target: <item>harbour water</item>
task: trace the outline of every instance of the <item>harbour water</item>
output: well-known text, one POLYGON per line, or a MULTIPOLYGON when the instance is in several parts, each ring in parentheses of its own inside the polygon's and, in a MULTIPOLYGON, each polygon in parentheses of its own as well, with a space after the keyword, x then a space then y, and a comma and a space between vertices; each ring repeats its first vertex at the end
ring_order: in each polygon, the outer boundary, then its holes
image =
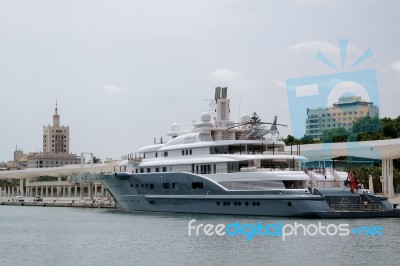
POLYGON ((290 219, 205 215, 137 213, 106 209, 60 208, 20 206, 0 206, 0 226, 1 230, 0 247, 0 265, 146 265, 359 265, 363 264, 400 265, 400 219, 364 219, 332 220, 290 219), (301 235, 287 237, 284 242, 281 237, 257 236, 247 241, 245 236, 208 236, 204 234, 188 236, 188 224, 191 219, 196 219, 195 224, 230 224, 236 222, 243 224, 255 224, 260 221, 264 224, 276 223, 291 224, 296 222, 306 225, 314 223, 333 224, 348 223, 350 228, 364 226, 380 226, 383 230, 383 236, 358 235, 338 236, 307 236, 301 235))

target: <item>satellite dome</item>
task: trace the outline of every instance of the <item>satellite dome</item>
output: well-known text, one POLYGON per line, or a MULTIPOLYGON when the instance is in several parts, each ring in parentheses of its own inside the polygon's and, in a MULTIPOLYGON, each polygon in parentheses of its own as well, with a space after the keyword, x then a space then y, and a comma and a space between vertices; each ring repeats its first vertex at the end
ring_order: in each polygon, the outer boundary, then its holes
POLYGON ((180 131, 180 125, 177 123, 173 123, 171 126, 171 131, 180 131))
POLYGON ((247 123, 251 121, 251 116, 246 114, 242 114, 240 118, 240 123, 243 124, 247 123))
POLYGON ((205 123, 210 122, 211 120, 211 114, 208 112, 204 112, 201 116, 201 121, 205 123))

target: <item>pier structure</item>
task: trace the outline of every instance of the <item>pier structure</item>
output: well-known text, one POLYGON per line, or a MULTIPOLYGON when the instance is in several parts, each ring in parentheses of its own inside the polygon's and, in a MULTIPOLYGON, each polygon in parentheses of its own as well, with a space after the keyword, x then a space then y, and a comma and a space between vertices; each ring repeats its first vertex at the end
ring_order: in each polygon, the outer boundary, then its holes
POLYGON ((94 198, 107 198, 111 196, 108 193, 100 183, 94 183, 90 182, 84 183, 83 187, 80 183, 74 183, 74 177, 67 177, 68 180, 64 181, 63 182, 59 176, 57 181, 49 181, 45 182, 41 181, 40 182, 30 181, 30 179, 26 179, 20 178, 20 183, 24 184, 23 185, 23 189, 19 186, 11 186, 0 187, 0 197, 9 198, 14 197, 20 195, 27 197, 36 197, 36 196, 57 198, 61 197, 66 198, 79 198, 82 193, 85 197, 94 198))
POLYGON ((42 197, 61 198, 110 198, 110 195, 100 182, 91 179, 87 174, 116 171, 122 170, 117 166, 118 162, 106 163, 89 165, 85 164, 79 165, 67 165, 62 167, 40 168, 29 168, 22 170, 0 171, 0 180, 9 181, 0 183, 0 197, 7 198, 11 198, 17 196, 34 197, 38 196, 42 197), (41 176, 57 177, 57 180, 51 181, 38 181, 37 178, 41 176))

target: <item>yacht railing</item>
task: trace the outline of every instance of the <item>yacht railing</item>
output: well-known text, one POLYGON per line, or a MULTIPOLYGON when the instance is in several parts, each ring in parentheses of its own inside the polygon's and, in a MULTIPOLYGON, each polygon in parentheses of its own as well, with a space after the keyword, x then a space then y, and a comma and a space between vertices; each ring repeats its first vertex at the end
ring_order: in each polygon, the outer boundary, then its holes
POLYGON ((210 137, 211 139, 211 141, 215 141, 230 140, 234 140, 236 139, 234 135, 223 135, 219 137, 213 136, 215 137, 210 137))
MULTIPOLYGON (((197 169, 177 169, 173 171, 186 172, 205 175, 210 174, 233 173, 240 173, 257 172, 261 172, 284 171, 303 171, 303 169, 299 168, 289 168, 269 167, 243 167, 239 168, 231 168, 213 169, 213 168, 202 170, 200 167, 197 171, 197 169)), ((126 172, 126 166, 120 166, 122 165, 118 166, 114 166, 112 171, 115 172, 126 172)), ((145 171, 141 172, 140 171, 138 167, 138 173, 164 173, 161 171, 153 171, 149 172, 145 171)), ((161 170, 161 167, 158 167, 159 170, 161 170)), ((135 171, 131 172, 134 173, 135 171)))
POLYGON ((211 137, 201 137, 199 138, 201 142, 212 142, 213 140, 214 139, 210 136, 211 137))
POLYGON ((279 168, 274 168, 252 167, 242 167, 236 172, 257 172, 274 171, 299 171, 302 169, 298 168, 299 169, 293 168, 283 168, 285 169, 279 168))
MULTIPOLYGON (((204 141, 211 141, 230 140, 248 140, 246 139, 253 140, 259 140, 262 138, 258 137, 250 137, 245 134, 246 135, 238 134, 240 135, 234 134, 224 134, 220 136, 218 136, 210 137, 211 140, 208 140, 210 138, 205 138, 203 139, 208 139, 204 141)), ((275 136, 273 137, 265 137, 262 139, 269 141, 283 141, 283 137, 281 136, 275 136)))
POLYGON ((353 211, 363 211, 380 212, 385 211, 384 206, 381 204, 371 204, 367 203, 369 204, 331 204, 330 206, 333 212, 334 211, 340 212, 353 211))
POLYGON ((295 154, 291 154, 291 152, 289 151, 282 151, 277 149, 276 148, 274 152, 272 149, 268 149, 262 152, 260 151, 255 151, 231 152, 215 152, 210 154, 225 154, 242 155, 291 155, 296 156, 295 154))
POLYGON ((226 169, 228 168, 220 169, 216 169, 215 172, 212 168, 210 171, 201 171, 201 169, 198 170, 200 171, 184 170, 179 170, 183 172, 188 172, 192 173, 205 175, 210 174, 232 173, 236 173, 253 172, 261 172, 280 171, 302 171, 302 169, 298 168, 283 168, 285 169, 279 168, 267 168, 247 167, 243 167, 239 169, 226 169))
POLYGON ((330 188, 335 187, 337 188, 344 187, 344 181, 329 180, 325 180, 321 179, 323 180, 313 180, 315 186, 319 188, 330 188))
POLYGON ((128 160, 130 164, 138 163, 143 162, 141 161, 145 158, 141 157, 135 157, 133 158, 129 158, 128 160))

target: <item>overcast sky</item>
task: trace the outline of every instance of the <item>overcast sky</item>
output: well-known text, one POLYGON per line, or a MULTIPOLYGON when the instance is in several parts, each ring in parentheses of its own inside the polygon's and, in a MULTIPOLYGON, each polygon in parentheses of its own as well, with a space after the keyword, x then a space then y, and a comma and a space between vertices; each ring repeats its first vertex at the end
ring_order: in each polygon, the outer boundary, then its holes
MULTIPOLYGON (((292 78, 332 73, 336 71, 314 59, 319 50, 335 62, 340 62, 338 39, 345 38, 349 40, 348 58, 355 59, 369 47, 374 55, 353 70, 375 69, 378 81, 381 117, 396 117, 400 115, 400 37, 398 28, 400 24, 400 1, 337 1, 304 0, 292 1, 215 1, 188 1, 116 0, 70 1, 40 0, 32 1, 0 0, 0 80, 1 100, 0 161, 11 160, 16 146, 26 152, 41 151, 43 126, 51 123, 57 99, 62 125, 70 125, 71 152, 75 153, 90 152, 103 159, 109 157, 117 159, 142 147, 153 143, 153 138, 164 136, 174 121, 187 129, 193 120, 199 120, 202 112, 208 110, 208 99, 214 98, 214 86, 229 86, 228 95, 231 99, 231 117, 236 120, 243 113, 257 112, 264 121, 271 121, 276 113, 280 123, 291 124, 285 82, 292 78)), ((290 128, 280 130, 283 135, 290 133, 290 128)))

